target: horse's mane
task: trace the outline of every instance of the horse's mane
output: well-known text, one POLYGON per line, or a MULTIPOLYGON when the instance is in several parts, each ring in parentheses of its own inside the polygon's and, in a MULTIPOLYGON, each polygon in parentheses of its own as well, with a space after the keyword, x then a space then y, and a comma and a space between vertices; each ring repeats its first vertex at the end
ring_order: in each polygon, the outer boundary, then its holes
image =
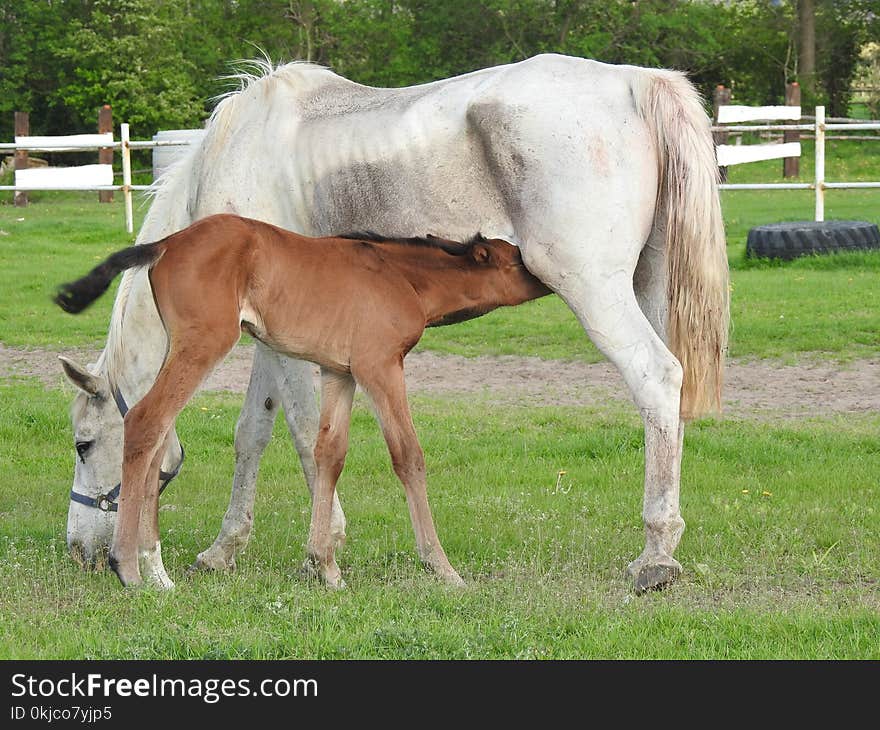
POLYGON ((356 231, 336 236, 340 238, 382 244, 395 244, 409 246, 423 247, 442 250, 447 253, 458 256, 468 254, 475 244, 484 242, 488 240, 479 232, 475 234, 465 242, 456 242, 433 236, 417 237, 392 237, 384 236, 373 231, 356 231))

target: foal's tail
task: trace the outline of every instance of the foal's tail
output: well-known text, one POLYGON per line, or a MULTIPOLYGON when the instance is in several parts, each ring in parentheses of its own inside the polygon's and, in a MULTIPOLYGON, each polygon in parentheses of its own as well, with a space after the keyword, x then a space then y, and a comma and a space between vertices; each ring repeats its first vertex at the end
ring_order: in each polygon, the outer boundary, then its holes
POLYGON ((159 242, 128 247, 113 254, 82 278, 60 285, 52 300, 65 311, 74 314, 82 312, 105 292, 114 278, 125 269, 152 265, 160 258, 165 249, 165 240, 159 242))
POLYGON ((680 414, 686 419, 721 410, 721 391, 729 325, 729 277, 725 237, 717 186, 717 166, 709 122, 699 95, 683 74, 670 71, 652 71, 637 77, 635 95, 640 114, 651 130, 660 163, 656 225, 665 230, 667 269, 667 343, 683 367, 680 414))

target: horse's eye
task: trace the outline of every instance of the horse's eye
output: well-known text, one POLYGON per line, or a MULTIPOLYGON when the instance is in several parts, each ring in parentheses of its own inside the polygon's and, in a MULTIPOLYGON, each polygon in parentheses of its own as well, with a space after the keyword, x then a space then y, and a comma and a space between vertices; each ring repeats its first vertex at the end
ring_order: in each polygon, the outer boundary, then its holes
POLYGON ((84 464, 84 457, 91 447, 95 441, 77 441, 75 445, 76 450, 79 457, 84 464))

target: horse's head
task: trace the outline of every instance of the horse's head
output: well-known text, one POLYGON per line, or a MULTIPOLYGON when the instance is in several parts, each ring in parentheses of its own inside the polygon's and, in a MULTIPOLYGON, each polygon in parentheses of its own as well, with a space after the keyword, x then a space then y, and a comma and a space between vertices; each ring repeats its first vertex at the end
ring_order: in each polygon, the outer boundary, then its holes
POLYGON ((106 377, 94 373, 63 356, 61 362, 66 376, 78 389, 71 411, 75 450, 75 469, 67 522, 67 544, 72 558, 85 567, 101 567, 112 539, 116 515, 115 508, 106 497, 121 481, 123 443, 123 417, 115 401, 106 377))

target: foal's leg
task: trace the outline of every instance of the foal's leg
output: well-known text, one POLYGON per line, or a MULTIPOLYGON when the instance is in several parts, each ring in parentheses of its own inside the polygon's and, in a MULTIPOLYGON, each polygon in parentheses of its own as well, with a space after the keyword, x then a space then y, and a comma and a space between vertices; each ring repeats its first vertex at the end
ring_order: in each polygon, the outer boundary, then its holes
POLYGON ((139 560, 142 578, 164 589, 172 589, 174 585, 164 568, 161 555, 158 520, 159 496, 159 474, 169 439, 167 432, 162 445, 154 457, 145 482, 144 504, 141 510, 139 530, 139 560))
POLYGON ((391 363, 383 364, 364 373, 355 372, 356 377, 373 402, 389 451, 394 470, 404 487, 415 536, 418 553, 424 565, 450 584, 464 586, 464 582, 449 562, 436 533, 427 496, 426 471, 424 458, 412 420, 407 401, 402 358, 391 363))
MULTIPOLYGON (((314 365, 308 362, 287 357, 267 349, 268 355, 275 361, 278 385, 287 425, 300 459, 309 490, 313 500, 317 482, 317 465, 315 459, 315 450, 320 418, 314 373, 314 365)), ((336 548, 341 548, 345 542, 346 521, 337 493, 334 489, 332 503, 330 525, 330 533, 336 548)))
POLYGON ((356 386, 354 378, 349 373, 337 373, 322 368, 321 386, 322 398, 320 425, 315 451, 317 470, 316 488, 313 496, 311 521, 307 548, 308 556, 306 568, 317 572, 329 587, 342 587, 344 583, 335 560, 335 542, 331 530, 331 513, 336 483, 343 467, 347 451, 351 409, 356 386))
POLYGON ((206 375, 229 351, 238 339, 238 328, 234 332, 224 333, 219 329, 213 332, 213 336, 189 345, 175 346, 172 339, 171 350, 151 389, 125 416, 123 467, 119 509, 109 560, 111 566, 124 585, 141 583, 138 561, 138 549, 159 555, 157 514, 158 500, 152 498, 150 504, 144 503, 148 494, 147 481, 152 476, 158 490, 158 465, 164 440, 176 417, 195 392, 206 375), (139 529, 142 524, 147 527, 147 533, 139 539, 139 529), (147 514, 141 517, 141 510, 147 510, 147 514))

